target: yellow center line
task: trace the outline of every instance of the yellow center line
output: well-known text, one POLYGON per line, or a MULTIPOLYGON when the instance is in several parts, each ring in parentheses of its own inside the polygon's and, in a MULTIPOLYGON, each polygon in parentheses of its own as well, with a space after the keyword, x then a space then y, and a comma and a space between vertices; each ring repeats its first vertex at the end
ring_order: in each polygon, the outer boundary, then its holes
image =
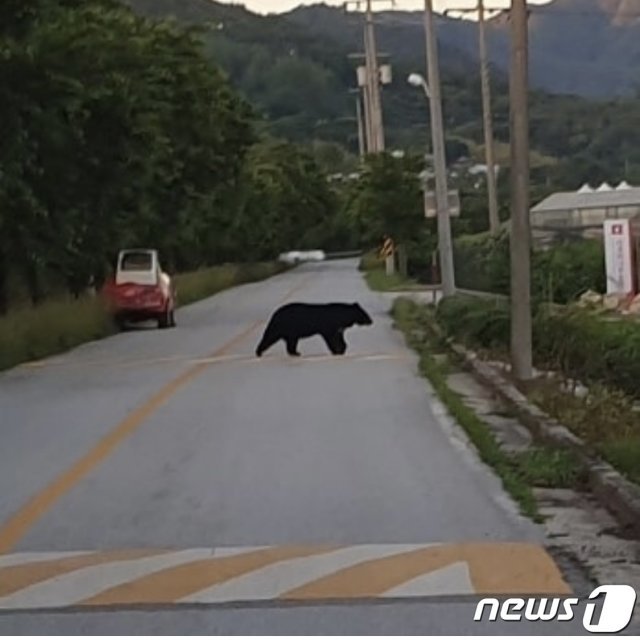
MULTIPOLYGON (((107 434, 90 450, 27 502, 0 527, 0 555, 9 552, 27 532, 51 507, 58 500, 75 486, 111 453, 149 417, 178 391, 207 368, 208 363, 204 362, 196 364, 161 388, 158 392, 137 408, 107 434)), ((225 354, 259 328, 266 321, 260 320, 252 324, 208 356, 214 358, 225 354)), ((309 275, 289 291, 281 301, 282 304, 304 286, 313 275, 309 275)))

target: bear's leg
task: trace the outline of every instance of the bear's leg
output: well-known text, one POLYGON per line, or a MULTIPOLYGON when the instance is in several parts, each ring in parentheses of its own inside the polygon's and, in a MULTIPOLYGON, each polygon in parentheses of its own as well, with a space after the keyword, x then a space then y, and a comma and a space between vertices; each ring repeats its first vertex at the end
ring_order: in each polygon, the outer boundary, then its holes
POLYGON ((342 337, 339 333, 334 333, 330 334, 321 334, 330 351, 334 355, 340 355, 344 353, 344 349, 346 349, 346 345, 342 337))
POLYGON ((336 336, 335 342, 337 349, 337 354, 342 355, 347 351, 347 345, 344 336, 343 331, 339 331, 336 336))
POLYGON ((298 357, 301 355, 297 350, 298 338, 292 337, 287 337, 286 340, 286 347, 288 355, 298 357))
POLYGON ((255 352, 257 357, 261 357, 263 353, 279 340, 280 336, 275 335, 267 329, 264 335, 255 352))

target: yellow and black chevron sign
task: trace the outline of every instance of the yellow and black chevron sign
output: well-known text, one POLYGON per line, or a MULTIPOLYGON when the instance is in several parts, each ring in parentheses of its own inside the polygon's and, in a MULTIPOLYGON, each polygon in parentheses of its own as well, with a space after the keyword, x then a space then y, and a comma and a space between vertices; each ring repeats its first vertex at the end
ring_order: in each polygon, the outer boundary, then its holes
POLYGON ((568 595, 572 593, 553 560, 541 546, 523 543, 483 543, 384 544, 199 548, 183 550, 162 549, 62 552, 23 552, 0 556, 0 612, 10 610, 56 609, 70 607, 125 607, 141 605, 211 604, 264 601, 309 601, 369 598, 378 599, 440 596, 549 594, 568 595))
POLYGON ((390 238, 386 238, 380 251, 380 257, 385 258, 390 256, 394 254, 395 249, 393 240, 390 238))

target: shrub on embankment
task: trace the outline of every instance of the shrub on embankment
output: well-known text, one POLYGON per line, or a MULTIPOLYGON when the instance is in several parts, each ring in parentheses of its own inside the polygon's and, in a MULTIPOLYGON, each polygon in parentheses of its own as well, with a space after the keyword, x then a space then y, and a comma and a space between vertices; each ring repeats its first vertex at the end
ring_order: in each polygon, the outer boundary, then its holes
MULTIPOLYGON (((601 240, 583 240, 556 245, 548 250, 533 250, 531 259, 532 286, 532 296, 537 300, 565 304, 574 300, 589 289, 604 293, 605 283, 604 250, 601 240)), ((454 249, 457 284, 460 288, 508 295, 510 287, 510 260, 508 234, 504 233, 496 237, 486 234, 459 237, 454 242, 454 249)))
MULTIPOLYGON (((86 342, 106 337, 116 331, 100 297, 85 297, 77 299, 71 298, 47 301, 37 306, 14 311, 0 317, 0 371, 28 361, 41 359, 72 348, 86 342)), ((178 291, 178 305, 185 305, 210 296, 224 289, 241 284, 265 279, 282 271, 288 267, 276 262, 222 265, 177 275, 175 280, 178 291)))
MULTIPOLYGON (((640 482, 640 415, 633 404, 640 398, 640 386, 637 382, 640 371, 640 323, 629 320, 607 320, 580 309, 569 308, 552 312, 540 306, 534 317, 533 329, 534 362, 540 368, 556 371, 565 379, 580 381, 588 386, 588 394, 572 394, 556 380, 537 380, 527 392, 531 400, 593 447, 595 451, 632 481, 640 482)), ((509 311, 508 302, 457 296, 440 302, 436 315, 438 323, 449 335, 471 347, 497 349, 505 354, 509 341, 509 311)))
MULTIPOLYGON (((640 399, 640 323, 634 320, 605 318, 581 309, 571 307, 550 310, 548 306, 540 305, 534 314, 533 325, 534 362, 541 368, 557 371, 568 379, 578 380, 588 385, 599 384, 622 392, 633 398, 640 399)), ((437 319, 449 335, 472 347, 505 350, 509 349, 510 331, 510 310, 508 301, 481 299, 460 295, 442 301, 438 306, 437 319)))

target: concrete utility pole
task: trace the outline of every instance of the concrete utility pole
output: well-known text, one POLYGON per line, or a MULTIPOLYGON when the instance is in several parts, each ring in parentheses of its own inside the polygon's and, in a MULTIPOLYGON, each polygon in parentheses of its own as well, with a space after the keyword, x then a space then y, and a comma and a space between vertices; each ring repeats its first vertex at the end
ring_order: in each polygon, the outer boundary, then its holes
POLYGON ((511 173, 511 219, 510 242, 511 276, 511 348, 512 370, 517 380, 526 381, 532 379, 532 331, 530 289, 530 245, 529 144, 528 87, 528 13, 526 0, 511 0, 511 22, 512 54, 510 80, 511 173))
POLYGON ((455 295, 455 281, 452 240, 448 197, 447 174, 439 71, 438 50, 432 0, 425 0, 424 20, 426 44, 426 52, 430 101, 431 126, 436 188, 436 202, 438 226, 439 250, 441 266, 442 292, 443 297, 455 295))
POLYGON ((367 0, 366 5, 365 28, 364 47, 365 45, 365 62, 367 77, 367 83, 370 105, 372 145, 371 152, 380 152, 384 150, 384 137, 380 91, 380 82, 377 51, 376 46, 371 0, 367 0))
POLYGON ((350 54, 349 58, 364 58, 364 64, 357 69, 358 85, 362 93, 362 107, 364 119, 365 143, 365 153, 376 153, 384 151, 385 145, 381 97, 381 85, 390 82, 390 67, 386 65, 379 66, 379 56, 376 46, 372 5, 373 1, 387 2, 395 0, 348 0, 343 4, 346 11, 350 5, 354 5, 358 11, 363 3, 365 7, 364 38, 364 54, 350 54))
POLYGON ((489 206, 489 216, 490 230, 493 235, 498 235, 500 225, 498 208, 494 150, 494 141, 492 119, 489 66, 486 39, 484 0, 479 0, 478 4, 479 18, 479 44, 481 67, 481 74, 485 151, 487 170, 487 182, 489 206))
POLYGON ((358 131, 359 152, 359 156, 362 158, 365 154, 365 144, 364 127, 362 109, 362 102, 359 90, 356 96, 356 112, 358 131))
POLYGON ((483 121, 485 148, 485 160, 487 167, 487 182, 489 217, 489 226, 492 234, 497 236, 500 226, 498 207, 495 167, 495 155, 492 114, 489 66, 486 37, 485 7, 484 0, 478 0, 477 8, 452 8, 446 11, 464 13, 477 11, 478 15, 479 50, 481 77, 483 113, 483 121))

